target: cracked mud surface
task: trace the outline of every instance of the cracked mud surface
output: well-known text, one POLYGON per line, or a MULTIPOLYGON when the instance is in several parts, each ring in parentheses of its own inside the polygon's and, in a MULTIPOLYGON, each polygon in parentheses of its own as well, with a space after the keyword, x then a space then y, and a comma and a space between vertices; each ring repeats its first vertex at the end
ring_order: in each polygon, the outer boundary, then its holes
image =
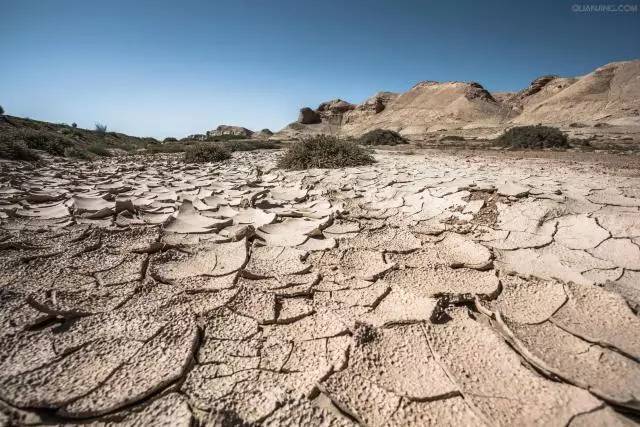
POLYGON ((560 426, 635 425, 640 408, 640 178, 573 162, 431 153, 425 157, 378 153, 376 165, 359 168, 289 172, 274 169, 277 152, 237 153, 230 162, 194 167, 185 165, 173 157, 109 159, 91 163, 64 160, 39 168, 11 162, 0 162, 0 425, 342 425, 556 425, 560 426))

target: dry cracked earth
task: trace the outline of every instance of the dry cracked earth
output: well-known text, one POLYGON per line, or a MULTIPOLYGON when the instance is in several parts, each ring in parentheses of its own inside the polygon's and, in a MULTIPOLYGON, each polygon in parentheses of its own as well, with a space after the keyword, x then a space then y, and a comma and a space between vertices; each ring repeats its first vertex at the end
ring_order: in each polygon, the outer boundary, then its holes
POLYGON ((229 163, 187 166, 174 157, 109 159, 93 162, 57 160, 44 167, 0 162, 0 425, 321 425, 325 426, 492 425, 621 426, 637 424, 640 399, 640 180, 586 164, 534 159, 503 159, 478 155, 466 158, 444 153, 415 156, 377 153, 378 164, 359 168, 286 172, 274 168, 277 152, 236 153, 229 163))

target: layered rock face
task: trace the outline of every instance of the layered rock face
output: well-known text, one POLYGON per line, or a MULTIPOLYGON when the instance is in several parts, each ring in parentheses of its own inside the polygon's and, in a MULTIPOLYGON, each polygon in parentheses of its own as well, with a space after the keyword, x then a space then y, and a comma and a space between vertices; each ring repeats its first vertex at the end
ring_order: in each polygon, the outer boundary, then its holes
POLYGON ((525 104, 522 114, 515 119, 514 123, 563 123, 580 122, 585 123, 602 122, 614 125, 631 125, 640 126, 640 60, 608 64, 582 77, 573 79, 554 79, 548 83, 525 104))
POLYGON ((328 133, 346 136, 358 136, 377 128, 393 130, 407 137, 419 138, 433 132, 449 130, 460 130, 493 129, 497 131, 515 125, 538 123, 565 126, 575 123, 582 123, 592 126, 600 123, 640 127, 640 60, 607 64, 584 76, 578 77, 561 77, 554 75, 545 75, 534 80, 527 88, 515 93, 490 93, 479 83, 423 81, 404 93, 380 92, 358 105, 354 105, 339 99, 323 103, 315 110, 308 107, 301 109, 299 119, 276 134, 282 138, 297 137, 319 133, 328 133))
POLYGON ((254 134, 254 132, 246 128, 238 126, 223 125, 219 125, 215 130, 207 131, 207 137, 224 136, 226 135, 241 136, 249 138, 254 134))

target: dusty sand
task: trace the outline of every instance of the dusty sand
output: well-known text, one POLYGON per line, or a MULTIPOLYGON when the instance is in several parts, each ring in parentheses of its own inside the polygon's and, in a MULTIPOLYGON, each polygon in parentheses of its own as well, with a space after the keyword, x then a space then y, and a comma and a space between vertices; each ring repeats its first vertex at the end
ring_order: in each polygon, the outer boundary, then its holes
POLYGON ((91 163, 58 159, 42 166, 0 161, 0 425, 75 424, 118 425, 239 425, 246 422, 273 425, 631 425, 640 405, 640 198, 637 157, 600 154, 424 150, 412 156, 379 150, 373 167, 289 172, 273 169, 278 152, 235 153, 231 162, 198 166, 183 165, 175 156, 110 158, 91 163))

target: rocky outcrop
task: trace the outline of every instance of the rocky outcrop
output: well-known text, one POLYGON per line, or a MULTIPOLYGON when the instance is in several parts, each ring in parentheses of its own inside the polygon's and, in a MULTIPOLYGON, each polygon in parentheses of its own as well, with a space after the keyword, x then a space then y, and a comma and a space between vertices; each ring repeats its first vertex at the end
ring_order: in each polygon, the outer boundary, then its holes
POLYGON ((297 122, 303 124, 315 124, 321 122, 321 118, 319 114, 311 108, 307 107, 300 108, 299 116, 297 122))
POLYGON ((355 110, 360 111, 364 111, 369 112, 375 114, 379 113, 385 109, 387 105, 398 97, 398 94, 391 92, 379 92, 361 104, 356 106, 355 110))
POLYGON ((577 122, 590 124, 605 123, 615 125, 640 126, 640 60, 610 63, 582 77, 570 80, 564 79, 553 79, 546 83, 536 94, 528 96, 530 100, 525 105, 522 112, 514 121, 519 124, 539 123, 548 124, 566 124, 577 122))
POLYGON ((523 98, 537 93, 550 82, 560 77, 556 75, 546 75, 538 78, 532 81, 530 85, 519 93, 519 97, 523 98))
POLYGON ((346 112, 354 109, 356 106, 340 99, 335 99, 330 101, 321 103, 316 111, 327 114, 332 115, 343 114, 346 112))
POLYGON ((238 126, 220 125, 215 130, 211 130, 206 133, 207 137, 223 136, 227 135, 240 136, 247 137, 248 138, 252 136, 254 132, 246 128, 238 126))
POLYGON ((260 139, 267 139, 273 136, 273 132, 269 129, 266 128, 261 130, 260 131, 253 134, 253 138, 260 139))
POLYGON ((496 102, 493 96, 480 84, 476 82, 470 82, 465 91, 465 97, 469 100, 479 99, 485 101, 492 102, 496 102))

